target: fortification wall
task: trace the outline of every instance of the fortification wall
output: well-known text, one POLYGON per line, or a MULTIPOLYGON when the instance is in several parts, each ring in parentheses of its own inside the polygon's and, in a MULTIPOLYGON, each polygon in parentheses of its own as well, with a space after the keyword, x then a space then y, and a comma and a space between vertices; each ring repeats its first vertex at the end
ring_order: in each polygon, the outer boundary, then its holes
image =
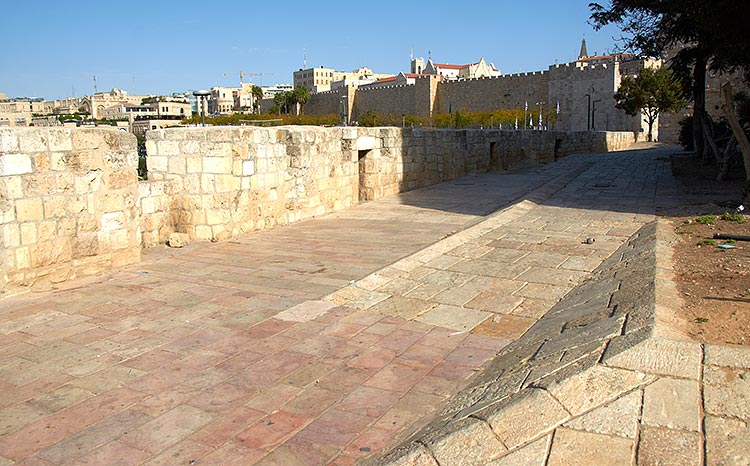
POLYGON ((3 247, 0 251, 0 296, 19 293, 32 288, 47 288, 59 282, 140 261, 141 243, 138 206, 137 158, 136 140, 133 135, 116 130, 55 128, 14 128, 0 130, 0 241, 3 247))
POLYGON ((526 103, 533 108, 538 102, 542 102, 546 105, 548 101, 548 86, 549 74, 545 71, 454 81, 441 82, 438 87, 439 112, 446 113, 451 110, 470 111, 489 111, 499 109, 510 109, 523 108, 526 103))
POLYGON ((209 128, 169 129, 147 133, 147 146, 150 178, 171 183, 169 218, 173 219, 175 229, 199 240, 222 240, 255 230, 288 223, 350 206, 357 201, 357 182, 356 161, 343 157, 341 128, 295 127, 255 128, 215 127, 209 128))
POLYGON ((383 114, 390 114, 399 115, 416 113, 416 97, 417 87, 414 85, 399 85, 368 89, 358 89, 354 95, 354 105, 352 111, 352 120, 355 121, 362 115, 371 110, 383 114))
POLYGON ((331 128, 294 126, 266 128, 250 127, 173 128, 147 132, 149 181, 138 181, 136 143, 134 136, 117 130, 70 128, 0 128, 0 293, 0 297, 35 288, 49 288, 52 284, 139 261, 141 248, 164 244, 172 232, 181 232, 196 240, 221 240, 350 207, 354 204, 493 169, 505 170, 536 163, 547 163, 572 152, 595 152, 625 148, 634 141, 632 133, 472 130, 438 130, 341 127, 331 128))

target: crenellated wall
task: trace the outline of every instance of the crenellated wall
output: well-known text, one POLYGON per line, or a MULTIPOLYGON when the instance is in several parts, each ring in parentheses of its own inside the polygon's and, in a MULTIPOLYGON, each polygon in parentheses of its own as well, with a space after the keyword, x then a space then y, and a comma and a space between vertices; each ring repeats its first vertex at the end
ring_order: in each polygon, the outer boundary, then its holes
POLYGON ((59 282, 139 261, 141 248, 164 244, 173 232, 187 233, 192 240, 220 240, 344 209, 355 204, 492 169, 505 170, 536 163, 546 163, 573 152, 597 152, 625 149, 635 141, 634 133, 472 130, 438 130, 340 127, 332 128, 295 126, 266 128, 248 127, 176 128, 147 132, 149 181, 138 181, 135 137, 117 130, 93 129, 12 128, 0 129, 0 279, 0 297, 37 288, 47 288, 59 282))

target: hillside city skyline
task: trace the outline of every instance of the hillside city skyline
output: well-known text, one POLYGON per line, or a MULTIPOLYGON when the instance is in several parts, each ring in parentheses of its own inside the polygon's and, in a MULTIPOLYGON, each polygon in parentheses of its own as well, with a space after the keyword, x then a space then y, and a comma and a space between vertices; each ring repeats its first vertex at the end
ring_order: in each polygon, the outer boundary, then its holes
MULTIPOLYGON (((7 7, 8 27, 0 31, 0 38, 10 45, 0 78, 0 91, 8 97, 42 98, 47 100, 93 95, 95 75, 98 92, 118 88, 133 94, 167 95, 192 89, 238 85, 241 71, 245 81, 264 86, 292 83, 294 70, 323 66, 343 71, 350 71, 365 66, 377 73, 396 74, 409 71, 410 55, 443 63, 468 64, 483 58, 506 74, 547 69, 550 64, 570 62, 576 58, 581 39, 585 37, 591 54, 614 52, 617 33, 611 30, 595 31, 587 22, 589 14, 588 2, 560 5, 554 2, 540 2, 532 6, 474 3, 457 12, 445 2, 434 2, 429 9, 381 1, 378 9, 355 4, 343 10, 332 2, 298 17, 291 15, 280 32, 269 21, 251 22, 252 28, 240 21, 254 11, 245 5, 215 4, 209 12, 199 12, 197 2, 149 5, 148 15, 142 13, 146 2, 134 1, 127 10, 86 2, 63 6, 42 1, 44 9, 16 3, 7 7), (149 34, 116 38, 107 41, 86 39, 66 40, 63 47, 49 47, 70 22, 87 15, 95 19, 88 27, 93 35, 138 26, 142 31, 159 30, 158 39, 149 40, 149 34), (189 31, 207 23, 215 11, 233 11, 233 15, 223 16, 226 26, 201 36, 189 31), (32 35, 21 35, 25 21, 32 13, 39 26, 32 35), (351 19, 367 17, 367 25, 388 24, 386 28, 367 28, 364 22, 351 19), (432 34, 426 25, 450 33, 432 34)), ((289 1, 291 10, 299 4, 289 1)))

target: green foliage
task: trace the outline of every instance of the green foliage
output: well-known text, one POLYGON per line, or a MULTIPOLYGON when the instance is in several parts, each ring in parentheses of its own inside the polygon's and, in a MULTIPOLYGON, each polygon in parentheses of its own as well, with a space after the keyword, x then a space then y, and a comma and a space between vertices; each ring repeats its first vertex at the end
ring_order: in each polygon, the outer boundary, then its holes
MULTIPOLYGON (((515 122, 518 121, 519 129, 523 129, 524 113, 523 108, 513 109, 496 110, 489 112, 471 112, 458 110, 451 113, 442 113, 436 114, 431 117, 426 116, 391 114, 383 114, 370 109, 358 117, 357 122, 359 126, 401 126, 404 122, 406 126, 446 128, 501 128, 506 130, 515 128, 515 122)), ((557 116, 554 109, 550 112, 542 112, 543 123, 552 126, 557 116)), ((539 116, 539 109, 527 113, 526 120, 531 116, 536 126, 539 116)))
MULTIPOLYGON (((258 125, 267 126, 292 125, 306 125, 333 126, 340 122, 340 116, 336 115, 315 116, 295 115, 257 114, 242 114, 238 113, 230 115, 221 115, 214 117, 206 117, 205 121, 207 125, 228 126, 258 125)), ((185 124, 201 124, 201 115, 193 115, 192 117, 181 121, 185 124)))
POLYGON ((700 317, 696 317, 694 321, 695 323, 702 324, 708 322, 709 320, 708 318, 700 317))
POLYGON ((714 225, 715 221, 715 216, 711 215, 703 215, 696 218, 695 222, 701 224, 710 225, 714 225))
POLYGON ((714 240, 704 240, 697 243, 697 246, 701 247, 702 246, 716 246, 717 244, 718 243, 714 240))
POLYGON ((742 214, 731 214, 728 212, 724 212, 721 217, 723 221, 736 222, 740 224, 745 224, 746 220, 742 214))
POLYGON ((680 83, 668 70, 661 68, 657 69, 643 68, 638 76, 634 77, 627 76, 623 78, 619 89, 615 94, 616 107, 621 109, 631 116, 635 116, 642 111, 648 123, 648 140, 651 142, 653 125, 659 114, 665 112, 677 112, 687 104, 682 97, 683 91, 680 83))

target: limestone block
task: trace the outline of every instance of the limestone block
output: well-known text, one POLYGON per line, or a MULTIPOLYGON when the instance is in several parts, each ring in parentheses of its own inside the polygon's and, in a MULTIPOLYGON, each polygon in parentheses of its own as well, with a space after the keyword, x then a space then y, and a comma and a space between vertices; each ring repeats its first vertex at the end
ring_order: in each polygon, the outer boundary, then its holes
POLYGON ((652 378, 638 372, 611 368, 600 365, 596 365, 581 373, 553 383, 548 388, 551 394, 564 405, 566 409, 574 415, 580 414, 592 408, 603 404, 630 390, 651 380, 652 378))
POLYGON ((19 143, 18 138, 18 133, 16 129, 4 128, 0 128, 0 154, 11 153, 16 153, 20 151, 19 143))
POLYGON ((53 128, 47 128, 46 131, 47 149, 52 152, 64 152, 71 151, 73 146, 72 144, 71 129, 53 128))
POLYGON ((591 433, 581 432, 560 428, 555 433, 547 465, 552 466, 585 465, 626 465, 631 464, 631 458, 633 454, 634 443, 632 440, 591 433))
POLYGON ((67 205, 69 201, 66 196, 58 195, 51 196, 45 197, 43 202, 44 206, 44 212, 45 218, 55 218, 64 216, 66 213, 67 205))
POLYGON ((99 191, 101 189, 102 181, 102 172, 98 170, 94 170, 80 175, 76 175, 74 180, 75 190, 75 194, 85 194, 99 191))
POLYGON ((711 416, 706 416, 705 420, 706 432, 706 464, 713 465, 745 465, 750 464, 750 426, 747 420, 728 419, 711 416))
POLYGON ((210 240, 213 234, 211 231, 211 227, 206 225, 197 225, 195 228, 195 239, 204 240, 210 240))
POLYGON ((653 426, 694 431, 698 431, 700 427, 699 398, 699 389, 698 382, 694 380, 675 379, 665 377, 658 380, 645 388, 644 393, 642 423, 653 426))
POLYGON ((168 158, 164 156, 158 155, 148 155, 147 162, 149 173, 153 172, 157 172, 168 173, 168 158))
MULTIPOLYGON (((148 138, 145 143, 145 145, 146 151, 149 161, 152 156, 156 156, 158 155, 157 150, 157 143, 155 140, 148 138)), ((153 132, 151 131, 147 134, 151 135, 153 132)))
POLYGON ((44 219, 44 215, 43 202, 41 198, 33 198, 29 199, 18 199, 16 202, 16 217, 19 222, 40 221, 44 219))
POLYGON ((441 466, 449 466, 454 465, 459 466, 484 465, 502 455, 507 449, 496 437, 487 423, 477 419, 469 418, 446 427, 447 433, 430 442, 429 447, 434 457, 441 466))
POLYGON ((202 162, 202 158, 199 156, 190 156, 186 158, 186 173, 193 174, 200 173, 203 167, 202 162))
POLYGON ((686 341, 675 341, 657 338, 651 338, 640 343, 634 347, 623 350, 618 347, 619 340, 613 340, 604 356, 603 360, 607 365, 656 374, 695 379, 699 377, 701 358, 700 344, 686 341))
POLYGON ((187 166, 186 159, 182 157, 174 156, 172 157, 168 157, 168 173, 173 174, 187 174, 187 166))
POLYGON ((669 465, 682 466, 698 466, 702 464, 700 460, 701 452, 701 442, 699 433, 644 426, 641 429, 638 451, 638 464, 645 466, 669 465))
POLYGON ((33 170, 32 165, 32 160, 29 155, 23 154, 5 153, 7 154, 0 154, 0 176, 20 175, 21 174, 32 173, 33 170))
POLYGON ((24 197, 23 184, 23 177, 19 176, 8 176, 0 178, 0 195, 4 195, 8 199, 18 199, 24 197))
POLYGON ((38 235, 39 241, 49 241, 53 239, 57 236, 57 226, 58 222, 53 219, 49 219, 39 223, 38 235))
POLYGON ((125 216, 122 211, 118 211, 114 212, 110 212, 102 214, 100 221, 100 229, 103 231, 112 231, 124 228, 126 225, 126 221, 125 216))
POLYGON ((245 176, 250 176, 255 174, 255 164, 253 160, 249 160, 242 162, 242 175, 245 176))
POLYGON ((736 417, 741 419, 750 420, 750 369, 738 368, 714 367, 705 367, 704 378, 704 386, 705 408, 706 412, 715 415, 736 417))
POLYGON ((705 359, 707 364, 728 367, 735 367, 750 368, 750 347, 735 345, 705 345, 705 359))
POLYGON ((180 154, 180 145, 179 141, 169 140, 160 140, 156 142, 156 153, 160 156, 164 156, 168 157, 177 156, 180 154))
POLYGON ((181 248, 187 246, 189 243, 189 236, 185 233, 180 233, 174 232, 169 235, 168 245, 173 248, 181 248))
POLYGON ((7 224, 2 226, 2 241, 3 247, 7 249, 16 248, 21 245, 21 239, 20 228, 19 224, 15 223, 7 224))
POLYGON ((478 417, 486 419, 499 439, 509 448, 513 448, 539 435, 549 431, 569 418, 567 411, 546 391, 538 389, 529 389, 518 394, 505 403, 487 408, 478 414, 478 417))
POLYGON ((106 130, 99 130, 91 128, 80 128, 80 129, 71 130, 72 146, 80 150, 89 150, 98 149, 105 146, 104 134, 106 130))
POLYGON ((187 139, 179 142, 179 150, 181 154, 200 154, 200 146, 199 141, 192 139, 187 139))
POLYGON ((72 238, 71 245, 73 258, 78 258, 90 256, 93 256, 99 253, 99 234, 92 232, 87 233, 81 233, 72 238))
POLYGON ((241 179, 232 175, 216 175, 214 178, 214 189, 216 193, 224 193, 238 191, 241 186, 241 179))
POLYGON ((51 241, 37 243, 29 247, 31 258, 31 267, 40 267, 52 264, 71 261, 71 254, 70 243, 68 239, 59 239, 51 241))
POLYGON ((116 230, 110 231, 110 240, 111 248, 116 250, 129 248, 131 246, 130 239, 130 232, 125 229, 120 229, 116 230))
POLYGON ((145 198, 141 200, 141 213, 145 215, 152 214, 157 211, 156 210, 155 203, 155 199, 153 198, 145 198))
POLYGON ((19 248, 15 250, 15 270, 21 270, 30 268, 31 264, 30 252, 28 247, 24 246, 19 248))
POLYGON ((36 243, 38 239, 37 228, 37 224, 33 222, 29 222, 20 224, 21 242, 22 245, 27 245, 31 244, 36 243))
POLYGON ((232 159, 229 157, 206 157, 204 156, 202 160, 203 168, 203 173, 216 174, 231 174, 232 170, 232 159))

